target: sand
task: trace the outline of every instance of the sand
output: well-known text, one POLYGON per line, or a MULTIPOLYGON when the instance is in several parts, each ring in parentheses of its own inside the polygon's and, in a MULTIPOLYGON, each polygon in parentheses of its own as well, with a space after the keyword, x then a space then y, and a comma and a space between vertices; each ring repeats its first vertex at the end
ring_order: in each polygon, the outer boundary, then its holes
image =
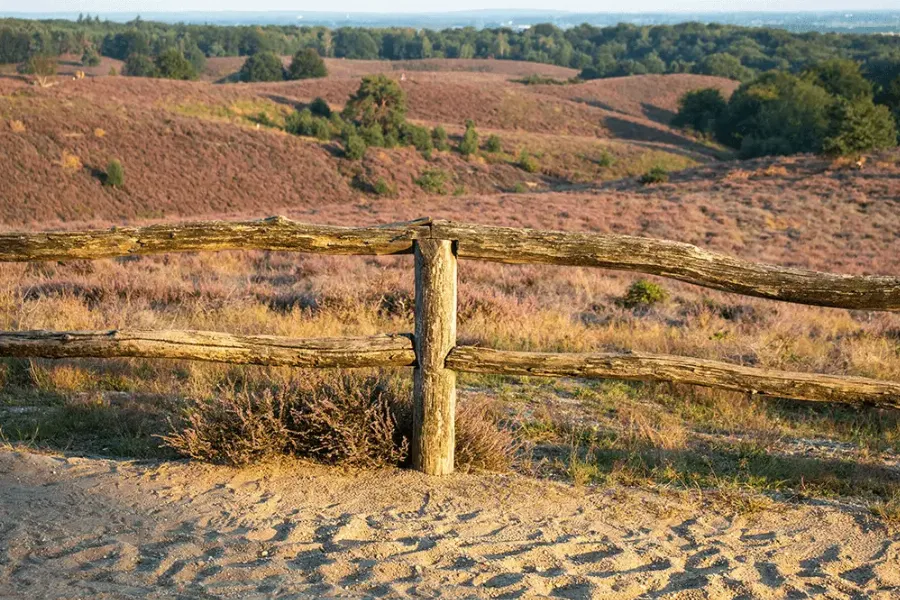
POLYGON ((183 462, 139 463, 44 454, 0 449, 0 598, 411 598, 900 598, 900 534, 890 532, 863 508, 835 502, 775 502, 757 513, 737 514, 705 495, 624 488, 600 489, 581 488, 514 475, 456 475, 439 481, 399 469, 355 474, 301 464, 280 464, 245 471, 183 462))

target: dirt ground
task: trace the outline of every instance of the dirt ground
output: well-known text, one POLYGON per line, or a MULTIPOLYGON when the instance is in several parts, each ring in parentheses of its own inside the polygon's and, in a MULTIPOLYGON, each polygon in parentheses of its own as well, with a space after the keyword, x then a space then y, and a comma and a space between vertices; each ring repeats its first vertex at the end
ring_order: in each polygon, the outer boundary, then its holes
POLYGON ((897 598, 900 593, 900 534, 888 532, 862 508, 827 502, 776 502, 760 511, 736 514, 699 493, 579 488, 513 475, 455 475, 441 481, 399 469, 356 474, 292 463, 244 471, 186 463, 142 464, 5 450, 0 453, 0 598, 365 598, 380 597, 514 598, 897 598))

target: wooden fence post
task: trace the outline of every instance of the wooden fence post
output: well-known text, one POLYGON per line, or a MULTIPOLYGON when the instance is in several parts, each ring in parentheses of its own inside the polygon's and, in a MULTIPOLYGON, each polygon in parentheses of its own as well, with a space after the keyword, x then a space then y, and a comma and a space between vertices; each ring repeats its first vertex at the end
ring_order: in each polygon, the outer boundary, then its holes
POLYGON ((445 359, 456 343, 457 285, 457 269, 456 242, 437 239, 422 239, 415 242, 415 341, 417 365, 414 371, 412 462, 414 468, 430 475, 445 475, 453 472, 454 466, 456 384, 456 372, 445 367, 445 359))

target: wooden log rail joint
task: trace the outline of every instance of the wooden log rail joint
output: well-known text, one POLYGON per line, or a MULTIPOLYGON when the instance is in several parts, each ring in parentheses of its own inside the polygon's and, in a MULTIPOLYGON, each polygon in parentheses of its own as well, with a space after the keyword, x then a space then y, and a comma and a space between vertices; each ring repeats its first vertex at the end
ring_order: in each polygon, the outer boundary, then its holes
POLYGON ((290 251, 338 255, 415 255, 416 288, 415 333, 347 338, 295 339, 285 337, 196 331, 0 331, 0 356, 58 358, 91 357, 126 357, 161 358, 312 368, 414 367, 414 429, 411 447, 414 467, 436 476, 453 472, 456 371, 524 376, 609 378, 684 383, 801 400, 869 403, 900 408, 900 383, 856 377, 777 371, 703 359, 632 352, 564 354, 505 351, 456 345, 457 258, 507 263, 563 265, 635 271, 675 279, 713 289, 787 302, 849 309, 900 312, 900 277, 843 275, 752 262, 678 242, 612 234, 572 233, 464 224, 427 218, 372 227, 343 227, 297 223, 279 216, 257 221, 231 222, 216 221, 97 230, 35 233, 0 233, 0 261, 31 261, 96 259, 159 253, 234 250, 290 251))

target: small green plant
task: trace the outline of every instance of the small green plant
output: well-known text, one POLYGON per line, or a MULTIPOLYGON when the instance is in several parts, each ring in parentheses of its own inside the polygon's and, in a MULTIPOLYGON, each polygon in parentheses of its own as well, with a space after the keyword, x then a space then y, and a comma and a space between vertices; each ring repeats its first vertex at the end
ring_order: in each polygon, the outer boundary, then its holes
POLYGON ((332 117, 332 110, 326 101, 320 97, 316 97, 309 105, 308 107, 313 115, 328 118, 332 117))
POLYGON ((466 121, 466 130, 459 144, 458 149, 462 155, 467 157, 476 154, 479 148, 478 141, 478 134, 475 128, 475 123, 471 119, 466 121))
POLYGON ((396 190, 395 186, 390 185, 384 178, 379 178, 375 183, 373 187, 375 193, 379 196, 392 196, 396 195, 396 190))
POLYGON ((530 155, 524 148, 520 153, 517 162, 517 164, 520 168, 529 173, 535 173, 540 170, 540 166, 536 158, 530 155))
POLYGON ((93 46, 88 46, 84 51, 81 58, 81 62, 83 66, 90 67, 94 67, 99 65, 101 61, 100 56, 96 50, 93 46))
POLYGON ((112 159, 108 164, 106 171, 106 175, 104 180, 104 184, 111 187, 120 188, 124 186, 125 182, 125 178, 124 169, 121 163, 118 159, 112 159))
POLYGON ((352 132, 345 140, 344 149, 346 157, 352 160, 361 160, 364 156, 367 148, 366 143, 360 136, 352 132))
POLYGON ((502 143, 500 139, 496 134, 492 134, 487 138, 485 146, 485 150, 490 153, 496 153, 502 151, 502 143))
POLYGON ((386 146, 384 134, 382 129, 376 122, 359 128, 359 134, 368 146, 373 147, 384 147, 386 146))
POLYGON ((606 168, 614 166, 615 160, 614 156, 607 150, 603 150, 600 155, 598 159, 596 160, 596 164, 601 167, 606 168))
POLYGON ((447 193, 446 189, 446 185, 449 179, 446 171, 439 169, 425 169, 414 182, 427 192, 443 195, 447 193))
POLYGON ((420 152, 428 154, 433 148, 433 142, 430 133, 427 128, 407 123, 403 127, 402 134, 404 142, 415 147, 420 152))
POLYGON ((519 182, 514 185, 512 192, 517 193, 528 193, 529 189, 528 185, 524 182, 519 182))
POLYGON ((640 177, 640 183, 644 185, 650 185, 660 183, 666 183, 669 179, 669 174, 667 170, 661 166, 655 166, 640 177))
POLYGON ((431 133, 434 148, 440 151, 448 151, 450 148, 447 132, 442 126, 435 126, 431 133))
POLYGON ((647 307, 665 301, 668 297, 668 292, 661 286, 655 283, 644 280, 637 280, 631 284, 621 302, 624 307, 634 309, 632 308, 647 307))

